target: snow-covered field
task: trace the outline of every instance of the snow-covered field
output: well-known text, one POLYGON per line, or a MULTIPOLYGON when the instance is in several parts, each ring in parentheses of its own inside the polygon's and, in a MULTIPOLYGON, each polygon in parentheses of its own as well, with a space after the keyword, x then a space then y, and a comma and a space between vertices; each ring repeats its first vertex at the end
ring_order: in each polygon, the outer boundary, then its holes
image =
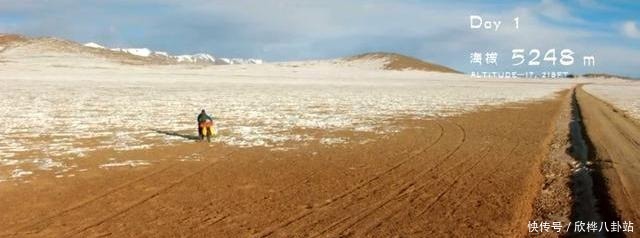
MULTIPOLYGON (((238 146, 266 146, 278 149, 288 142, 303 142, 315 141, 328 145, 349 142, 344 138, 315 138, 306 134, 295 134, 292 129, 319 129, 334 130, 345 129, 378 133, 389 133, 399 130, 384 122, 388 119, 403 116, 416 116, 425 117, 448 116, 476 109, 480 106, 534 100, 551 97, 553 93, 570 87, 572 83, 564 81, 498 80, 472 79, 462 75, 418 72, 394 72, 337 65, 333 62, 308 62, 256 65, 237 65, 206 67, 184 66, 122 66, 103 64, 94 66, 86 62, 80 67, 69 67, 57 65, 42 66, 36 69, 27 64, 17 64, 0 68, 0 131, 0 168, 0 180, 12 180, 32 174, 23 169, 27 166, 45 170, 68 170, 68 163, 61 162, 84 157, 90 151, 103 149, 126 150, 139 149, 172 143, 191 143, 188 139, 167 134, 196 135, 195 117, 203 107, 215 117, 219 135, 214 142, 238 146)), ((124 162, 126 166, 144 165, 144 161, 124 162)), ((121 165, 114 163, 101 168, 108 168, 121 165)))
POLYGON ((612 104, 616 107, 626 112, 636 119, 640 121, 640 82, 629 81, 609 83, 594 84, 590 84, 583 87, 588 92, 612 104))

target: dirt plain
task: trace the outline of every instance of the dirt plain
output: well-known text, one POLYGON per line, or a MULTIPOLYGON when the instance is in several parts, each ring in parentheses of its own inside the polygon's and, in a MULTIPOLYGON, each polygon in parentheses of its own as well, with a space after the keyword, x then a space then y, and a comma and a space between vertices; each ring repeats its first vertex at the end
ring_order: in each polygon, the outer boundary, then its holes
MULTIPOLYGON (((531 103, 512 104, 499 108, 489 108, 448 118, 399 119, 394 121, 405 130, 391 135, 343 134, 355 137, 377 136, 373 142, 362 144, 322 145, 318 144, 300 145, 290 151, 274 151, 267 148, 240 148, 194 143, 127 152, 130 158, 143 158, 153 162, 153 166, 106 170, 91 170, 72 178, 56 179, 46 175, 39 176, 26 186, 0 185, 0 237, 320 237, 497 237, 519 237, 527 235, 527 224, 534 213, 534 203, 545 182, 541 169, 554 136, 555 124, 569 93, 565 91, 554 99, 531 103), (201 161, 176 161, 186 155, 197 156, 201 161)), ((115 151, 100 151, 90 155, 84 163, 97 165, 115 151)), ((628 206, 634 205, 631 199, 628 206)))

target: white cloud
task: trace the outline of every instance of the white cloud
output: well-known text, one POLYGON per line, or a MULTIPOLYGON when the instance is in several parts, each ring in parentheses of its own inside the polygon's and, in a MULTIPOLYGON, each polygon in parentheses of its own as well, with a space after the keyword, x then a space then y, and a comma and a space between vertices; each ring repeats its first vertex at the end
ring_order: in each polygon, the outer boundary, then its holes
POLYGON ((580 23, 584 23, 584 20, 578 18, 571 14, 570 10, 564 5, 560 2, 556 0, 542 0, 538 6, 536 10, 539 14, 551 19, 558 21, 565 22, 580 23))
POLYGON ((622 24, 621 29, 622 34, 628 37, 636 39, 640 39, 640 30, 637 25, 636 22, 632 21, 627 21, 622 24))

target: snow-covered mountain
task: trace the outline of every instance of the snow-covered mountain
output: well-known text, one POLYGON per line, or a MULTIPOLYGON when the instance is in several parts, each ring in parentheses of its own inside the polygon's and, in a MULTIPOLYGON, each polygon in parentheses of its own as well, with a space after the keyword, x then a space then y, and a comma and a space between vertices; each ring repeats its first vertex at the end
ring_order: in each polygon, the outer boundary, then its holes
POLYGON ((93 42, 85 43, 84 46, 93 48, 102 49, 106 49, 117 52, 121 52, 126 53, 137 56, 159 58, 174 61, 178 63, 210 64, 262 64, 264 60, 258 59, 252 59, 230 58, 217 58, 209 54, 204 53, 200 53, 191 55, 170 55, 169 53, 161 51, 154 51, 147 48, 108 48, 101 45, 93 42))

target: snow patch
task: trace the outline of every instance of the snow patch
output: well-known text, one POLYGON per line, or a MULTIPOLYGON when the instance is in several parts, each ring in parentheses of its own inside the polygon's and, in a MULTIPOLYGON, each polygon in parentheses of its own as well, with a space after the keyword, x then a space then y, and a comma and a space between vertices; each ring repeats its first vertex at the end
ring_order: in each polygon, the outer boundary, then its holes
POLYGON ((33 172, 25 170, 19 168, 12 170, 10 177, 14 179, 20 178, 34 174, 33 173, 33 172))
POLYGON ((346 138, 341 137, 337 137, 335 138, 323 138, 318 141, 322 144, 328 145, 337 144, 342 144, 347 142, 349 140, 346 138))
POLYGON ((2 158, 4 159, 0 159, 0 166, 10 166, 19 164, 22 162, 19 160, 12 159, 8 159, 2 158))
POLYGON ((106 169, 116 167, 123 167, 127 166, 130 167, 134 167, 150 165, 150 163, 146 161, 142 160, 126 160, 128 161, 117 162, 113 162, 105 164, 99 165, 100 168, 106 169))
POLYGON ((54 161, 53 159, 49 158, 45 159, 36 159, 31 162, 35 165, 36 165, 39 170, 50 170, 53 168, 59 168, 64 167, 64 164, 62 162, 58 161, 54 161))
POLYGON ((146 48, 115 48, 110 50, 114 51, 118 51, 128 53, 134 55, 143 57, 147 57, 151 55, 152 53, 152 51, 146 48))
POLYGON ((93 48, 104 49, 105 47, 96 43, 92 42, 91 42, 84 44, 84 46, 93 48))

